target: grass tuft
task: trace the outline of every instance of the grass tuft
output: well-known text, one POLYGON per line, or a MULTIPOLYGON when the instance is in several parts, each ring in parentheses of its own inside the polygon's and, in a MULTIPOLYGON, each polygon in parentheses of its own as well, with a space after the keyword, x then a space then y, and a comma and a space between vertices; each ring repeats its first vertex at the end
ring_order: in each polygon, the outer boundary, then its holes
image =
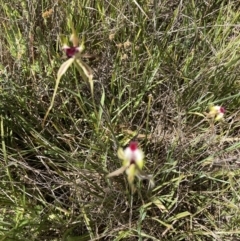
POLYGON ((49 240, 53 241, 98 240, 177 240, 224 240, 231 241, 240 239, 239 224, 239 148, 240 144, 239 133, 239 85, 239 49, 240 45, 239 28, 240 15, 238 3, 234 0, 222 1, 211 0, 202 2, 194 1, 97 1, 83 0, 69 1, 28 1, 14 2, 0 0, 1 17, 0 76, 0 128, 1 142, 0 163, 2 180, 0 186, 0 240, 49 240), (132 194, 125 174, 107 180, 106 175, 121 167, 121 162, 117 157, 117 148, 126 146, 132 140, 138 141, 146 156, 144 172, 153 174, 156 186, 148 191, 148 181, 136 182, 136 191, 132 194), (85 45, 80 64, 67 69, 59 78, 58 70, 65 60, 61 41, 68 38, 73 25, 78 37, 85 45), (224 119, 214 122, 214 118, 209 118, 209 109, 212 105, 225 107, 224 119), (92 81, 84 81, 90 76, 92 81), (91 76, 86 74, 91 70, 91 76))

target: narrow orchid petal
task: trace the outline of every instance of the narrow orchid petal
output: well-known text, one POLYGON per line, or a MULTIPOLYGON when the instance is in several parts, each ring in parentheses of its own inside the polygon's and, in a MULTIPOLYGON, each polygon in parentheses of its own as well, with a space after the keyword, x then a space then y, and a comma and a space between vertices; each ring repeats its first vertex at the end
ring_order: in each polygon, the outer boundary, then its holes
POLYGON ((81 44, 81 45, 77 47, 78 51, 81 53, 82 53, 85 47, 84 48, 84 43, 81 44))
POLYGON ((117 176, 123 173, 127 168, 127 167, 122 166, 122 167, 118 169, 113 172, 110 173, 105 177, 109 178, 115 176, 117 176))
POLYGON ((74 60, 75 59, 71 58, 69 59, 62 64, 59 69, 57 75, 57 79, 56 83, 60 81, 60 80, 63 75, 74 61, 74 60))
POLYGON ((135 155, 136 161, 135 162, 139 169, 142 170, 142 169, 144 165, 144 152, 143 154, 142 150, 138 149, 140 150, 137 150, 135 154, 136 156, 135 155))
POLYGON ((142 172, 139 172, 137 175, 137 177, 141 180, 148 180, 149 182, 149 188, 152 189, 155 185, 154 178, 153 180, 153 175, 149 174, 146 174, 142 172))
POLYGON ((209 114, 212 115, 214 115, 218 113, 220 109, 220 106, 210 106, 209 110, 210 110, 209 114))
POLYGON ((134 178, 136 174, 136 170, 135 165, 130 165, 130 166, 126 171, 126 173, 128 177, 127 178, 130 185, 131 186, 133 184, 134 178))
POLYGON ((76 61, 77 65, 82 69, 85 76, 84 75, 85 80, 87 76, 87 79, 93 78, 93 72, 91 68, 89 67, 91 66, 89 66, 79 58, 77 58, 76 61))
POLYGON ((124 152, 122 148, 119 148, 117 152, 118 158, 122 160, 125 159, 124 152))
POLYGON ((149 184, 148 189, 153 189, 155 187, 155 183, 152 177, 150 180, 149 178, 149 184))
POLYGON ((57 79, 55 85, 54 91, 50 105, 44 117, 42 124, 44 127, 45 123, 45 122, 53 106, 54 102, 58 87, 60 80, 63 75, 67 70, 73 62, 74 60, 75 59, 71 58, 69 59, 61 65, 61 66, 57 74, 57 79))
POLYGON ((72 42, 74 47, 77 47, 79 44, 79 39, 78 38, 75 30, 73 30, 73 32, 70 37, 70 41, 72 42))
POLYGON ((138 168, 137 170, 136 165, 133 164, 129 166, 126 170, 126 174, 131 176, 135 176, 138 172, 138 168))
POLYGON ((215 121, 219 121, 223 119, 224 115, 224 113, 220 113, 216 116, 215 121))
POLYGON ((89 82, 91 91, 92 95, 93 93, 93 72, 91 68, 84 62, 79 58, 76 58, 74 64, 75 62, 75 65, 83 78, 86 82, 89 82))
MULTIPOLYGON (((127 149, 126 147, 123 152, 124 152, 123 157, 122 159, 126 159, 130 161, 130 160, 134 158, 132 158, 133 156, 133 152, 128 145, 127 149)), ((135 158, 134 159, 135 161, 135 158)))
POLYGON ((64 50, 70 48, 67 44, 64 44, 62 48, 64 50))

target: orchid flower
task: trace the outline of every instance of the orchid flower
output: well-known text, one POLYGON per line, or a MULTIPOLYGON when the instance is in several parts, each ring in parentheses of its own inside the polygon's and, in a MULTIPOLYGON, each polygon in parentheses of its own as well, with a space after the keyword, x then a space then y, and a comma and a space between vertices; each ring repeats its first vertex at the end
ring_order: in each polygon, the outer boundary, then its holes
POLYGON ((111 173, 107 175, 108 179, 110 177, 116 176, 123 173, 125 171, 127 175, 128 182, 133 192, 134 186, 133 184, 135 176, 142 180, 143 179, 148 179, 149 181, 149 185, 152 189, 153 188, 155 184, 154 185, 153 176, 151 175, 147 175, 142 172, 142 171, 144 164, 144 154, 142 150, 138 147, 138 143, 135 141, 131 141, 129 145, 126 149, 119 148, 117 153, 119 158, 123 161, 122 166, 122 167, 111 173))
POLYGON ((60 80, 62 77, 66 72, 71 65, 74 64, 77 69, 82 77, 86 82, 89 82, 92 95, 93 97, 93 72, 91 68, 84 62, 82 61, 81 56, 82 51, 83 53, 84 47, 82 43, 79 47, 79 40, 76 33, 74 29, 72 31, 72 36, 71 34, 70 41, 72 42, 72 46, 67 46, 69 45, 64 44, 62 48, 64 51, 68 59, 61 65, 58 71, 53 96, 49 107, 44 117, 42 125, 43 125, 43 127, 47 117, 53 106, 58 87, 60 80))
POLYGON ((223 119, 225 111, 226 111, 225 108, 224 108, 221 106, 210 106, 209 109, 209 113, 206 115, 210 118, 214 118, 215 121, 219 121, 223 119))

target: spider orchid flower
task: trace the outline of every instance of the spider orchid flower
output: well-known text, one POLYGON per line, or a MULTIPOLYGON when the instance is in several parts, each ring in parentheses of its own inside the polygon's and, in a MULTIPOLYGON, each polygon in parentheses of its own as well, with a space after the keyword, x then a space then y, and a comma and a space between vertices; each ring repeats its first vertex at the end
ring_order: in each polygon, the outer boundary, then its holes
POLYGON ((64 44, 62 48, 68 58, 61 66, 59 69, 57 76, 59 80, 60 80, 62 76, 73 63, 79 72, 83 79, 87 82, 89 82, 92 94, 93 94, 93 72, 91 68, 84 62, 82 61, 81 56, 82 51, 83 53, 84 47, 83 42, 80 46, 79 44, 79 40, 75 31, 74 29, 73 32, 70 37, 70 41, 72 42, 72 46, 67 46, 69 45, 64 44))
POLYGON ((91 68, 84 62, 83 62, 81 58, 81 54, 84 49, 84 47, 82 43, 79 47, 79 40, 76 33, 74 29, 73 28, 72 36, 71 34, 70 41, 72 42, 72 46, 71 47, 65 44, 64 44, 62 49, 63 49, 65 53, 68 58, 60 67, 58 71, 54 91, 50 105, 44 117, 42 125, 43 127, 44 125, 48 115, 50 112, 53 106, 59 84, 62 77, 66 72, 71 65, 74 64, 74 65, 84 80, 84 81, 89 82, 92 95, 93 97, 93 72, 91 68))
POLYGON ((71 43, 72 41, 73 46, 71 46, 71 47, 65 44, 64 44, 62 48, 65 52, 67 57, 70 58, 75 58, 81 54, 84 49, 83 45, 79 46, 79 40, 77 36, 76 35, 75 31, 74 30, 70 38, 71 43))
POLYGON ((153 188, 155 184, 154 185, 153 176, 151 175, 147 175, 142 172, 142 171, 144 164, 144 154, 142 150, 138 147, 138 143, 135 141, 131 141, 129 145, 126 149, 119 148, 117 153, 119 158, 123 161, 122 163, 122 167, 111 173, 107 175, 108 179, 110 177, 116 176, 123 173, 124 172, 126 172, 127 176, 128 182, 132 190, 134 190, 134 186, 133 183, 136 175, 140 180, 144 179, 148 179, 149 181, 149 185, 152 189, 153 188))
POLYGON ((223 119, 225 111, 226 111, 224 107, 220 106, 210 106, 209 109, 208 117, 210 118, 214 118, 215 121, 219 121, 223 119))

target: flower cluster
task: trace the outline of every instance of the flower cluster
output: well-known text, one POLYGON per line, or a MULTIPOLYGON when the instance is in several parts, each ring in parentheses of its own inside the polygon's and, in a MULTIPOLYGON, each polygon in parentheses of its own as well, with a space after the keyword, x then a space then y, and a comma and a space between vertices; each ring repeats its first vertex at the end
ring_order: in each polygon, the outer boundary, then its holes
POLYGON ((147 175, 142 172, 142 171, 144 164, 144 154, 142 150, 138 147, 138 143, 135 141, 131 141, 128 147, 124 149, 120 148, 118 150, 118 157, 123 161, 122 166, 121 168, 107 175, 107 177, 111 177, 116 176, 123 173, 125 171, 127 175, 128 182, 133 192, 134 187, 133 183, 136 175, 139 179, 147 179, 151 182, 149 183, 151 188, 154 187, 154 183, 152 175, 147 175))

